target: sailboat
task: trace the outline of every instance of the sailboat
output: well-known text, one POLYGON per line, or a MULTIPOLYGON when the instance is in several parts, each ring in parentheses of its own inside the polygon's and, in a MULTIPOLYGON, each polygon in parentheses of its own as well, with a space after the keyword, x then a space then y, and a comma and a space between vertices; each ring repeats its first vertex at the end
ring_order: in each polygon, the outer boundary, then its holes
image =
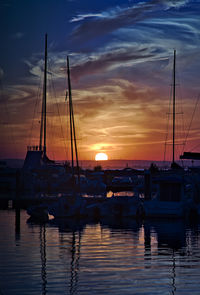
POLYGON ((23 167, 24 170, 28 170, 33 168, 37 168, 41 166, 42 164, 47 163, 51 163, 55 162, 48 159, 47 155, 46 138, 47 114, 47 110, 46 112, 47 106, 47 33, 45 36, 45 46, 44 77, 43 91, 42 106, 41 115, 40 128, 40 132, 39 145, 33 146, 28 146, 27 148, 27 152, 23 167))
POLYGON ((99 182, 87 179, 86 177, 80 175, 80 170, 76 137, 76 133, 72 97, 70 73, 69 57, 67 57, 67 85, 68 90, 66 96, 66 100, 69 106, 70 141, 71 145, 71 166, 61 165, 61 164, 49 159, 47 152, 47 75, 48 71, 47 66, 47 33, 45 37, 44 70, 43 91, 40 127, 39 145, 27 146, 27 152, 22 171, 23 187, 24 191, 44 193, 73 193, 81 190, 82 193, 106 193, 106 186, 103 182, 99 182))
POLYGON ((86 201, 81 197, 80 176, 80 170, 79 166, 77 146, 76 139, 75 124, 74 119, 74 115, 72 99, 70 72, 69 58, 67 55, 67 70, 68 82, 69 104, 70 129, 71 149, 71 153, 72 173, 70 185, 71 190, 71 194, 64 195, 59 198, 56 202, 52 203, 49 207, 49 214, 52 215, 56 218, 71 217, 78 217, 86 215, 86 201), (75 177, 75 174, 74 155, 76 159, 76 167, 77 177, 75 177))
MULTIPOLYGON (((45 43, 44 66, 44 75, 42 105, 41 114, 40 129, 39 144, 37 145, 27 147, 27 152, 22 171, 23 179, 23 185, 24 191, 41 192, 48 193, 61 192, 65 192, 69 187, 69 183, 72 176, 74 170, 73 161, 72 162, 72 174, 70 170, 66 171, 66 166, 49 159, 47 155, 47 90, 47 33, 45 36, 45 43)), ((75 138, 75 131, 73 115, 73 109, 71 105, 70 112, 70 121, 74 131, 73 132, 75 138)))
POLYGON ((185 172, 175 161, 175 116, 176 82, 176 50, 174 50, 173 69, 173 115, 172 120, 173 128, 172 141, 173 139, 172 152, 172 160, 171 169, 167 171, 159 171, 156 175, 152 176, 150 172, 146 174, 146 192, 144 204, 144 212, 145 216, 150 217, 182 217, 189 216, 195 211, 194 196, 194 185, 195 185, 193 177, 188 173, 185 172), (152 183, 154 186, 154 192, 152 192, 152 183))

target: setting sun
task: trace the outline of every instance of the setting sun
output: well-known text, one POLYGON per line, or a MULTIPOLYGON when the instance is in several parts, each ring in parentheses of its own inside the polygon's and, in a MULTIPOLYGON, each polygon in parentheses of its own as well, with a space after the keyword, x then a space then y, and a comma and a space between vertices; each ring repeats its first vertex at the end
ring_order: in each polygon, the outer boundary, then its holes
POLYGON ((108 158, 107 154, 103 153, 98 153, 97 155, 96 153, 95 160, 97 161, 108 160, 108 158))

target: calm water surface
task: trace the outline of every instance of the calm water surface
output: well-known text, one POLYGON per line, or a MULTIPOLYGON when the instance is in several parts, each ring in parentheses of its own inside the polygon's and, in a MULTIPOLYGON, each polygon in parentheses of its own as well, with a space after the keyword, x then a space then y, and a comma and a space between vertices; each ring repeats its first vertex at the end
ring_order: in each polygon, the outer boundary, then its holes
POLYGON ((28 222, 28 216, 24 210, 17 212, 13 210, 0 210, 0 231, 1 235, 0 250, 0 294, 6 295, 67 294, 122 294, 200 294, 200 224, 188 225, 181 221, 170 222, 164 221, 150 221, 140 224, 133 220, 116 221, 106 220, 100 224, 82 223, 67 220, 56 222, 51 220, 46 226, 28 222))

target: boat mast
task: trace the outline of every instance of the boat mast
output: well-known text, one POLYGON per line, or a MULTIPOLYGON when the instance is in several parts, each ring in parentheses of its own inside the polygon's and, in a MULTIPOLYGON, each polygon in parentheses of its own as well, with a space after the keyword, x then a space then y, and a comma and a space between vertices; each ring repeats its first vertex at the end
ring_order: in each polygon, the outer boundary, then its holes
POLYGON ((44 77, 44 155, 42 156, 46 156, 46 99, 47 83, 47 34, 45 34, 45 60, 44 77))
POLYGON ((69 99, 69 106, 70 122, 70 131, 71 147, 71 155, 72 165, 71 163, 72 167, 72 174, 74 177, 74 163, 73 146, 73 134, 72 127, 73 129, 72 116, 72 103, 71 86, 70 76, 69 59, 67 55, 67 67, 68 83, 69 99))
POLYGON ((74 175, 74 153, 73 148, 75 149, 76 163, 77 170, 78 176, 78 182, 80 185, 80 179, 79 166, 78 155, 76 139, 75 125, 74 118, 73 106, 72 99, 71 86, 70 73, 69 58, 67 55, 67 66, 68 82, 69 100, 69 104, 70 122, 70 128, 71 146, 72 164, 72 175, 74 175))
POLYGON ((176 162, 175 161, 175 106, 176 90, 176 74, 175 76, 176 72, 176 50, 174 50, 174 56, 173 73, 173 144, 172 159, 172 163, 176 162))
POLYGON ((40 132, 40 137, 39 150, 42 151, 43 149, 42 143, 43 135, 43 120, 44 106, 44 99, 42 99, 42 106, 41 117, 40 132))
POLYGON ((40 138, 39 149, 41 152, 43 149, 43 156, 46 156, 46 100, 47 82, 47 34, 45 34, 45 57, 44 72, 44 76, 43 93, 42 105, 41 118, 40 134, 40 138), (44 143, 44 146, 41 144, 44 143))

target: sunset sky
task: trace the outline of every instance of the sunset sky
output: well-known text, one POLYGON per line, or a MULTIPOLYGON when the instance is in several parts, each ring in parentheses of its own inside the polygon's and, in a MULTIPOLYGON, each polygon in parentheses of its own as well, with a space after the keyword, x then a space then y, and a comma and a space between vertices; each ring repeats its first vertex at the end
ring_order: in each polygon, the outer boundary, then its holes
POLYGON ((170 107, 173 61, 173 50, 177 52, 177 117, 176 127, 177 139, 176 158, 183 151, 200 151, 200 122, 199 118, 200 104, 197 99, 200 94, 200 0, 104 0, 98 1, 84 0, 20 0, 0 0, 0 26, 1 30, 0 57, 0 77, 1 81, 0 96, 0 158, 25 158, 27 145, 39 145, 40 113, 41 107, 44 59, 44 35, 48 33, 48 90, 47 153, 49 157, 60 160, 70 158, 69 149, 68 114, 65 94, 67 86, 66 73, 66 58, 69 54, 71 69, 71 78, 79 156, 83 160, 93 160, 98 152, 106 153, 110 159, 164 160, 165 141, 167 138, 166 159, 171 159, 171 132, 166 135, 168 120, 170 131, 172 117, 170 107), (195 117, 191 123, 192 113, 195 117), (186 137, 187 145, 183 146, 186 137), (197 103, 196 111, 193 110, 197 103))

